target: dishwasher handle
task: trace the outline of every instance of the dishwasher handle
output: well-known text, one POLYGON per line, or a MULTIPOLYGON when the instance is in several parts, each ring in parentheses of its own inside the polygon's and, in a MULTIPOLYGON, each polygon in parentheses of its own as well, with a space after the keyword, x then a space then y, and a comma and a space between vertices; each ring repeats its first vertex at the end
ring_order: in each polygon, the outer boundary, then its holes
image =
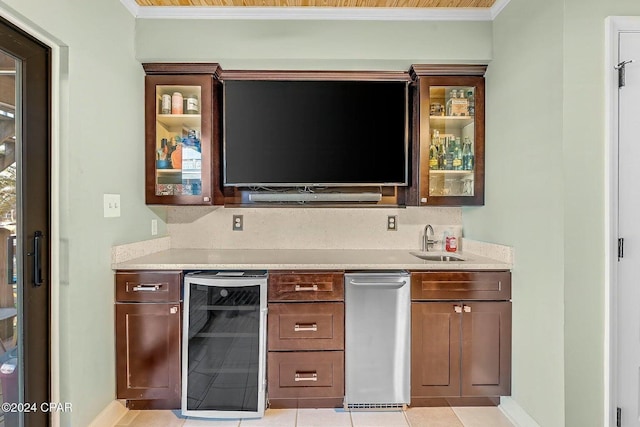
POLYGON ((375 287, 381 289, 398 289, 402 287, 408 283, 404 279, 398 282, 394 281, 379 281, 381 280, 373 281, 361 281, 350 279, 348 283, 352 285, 359 286, 368 286, 375 287))

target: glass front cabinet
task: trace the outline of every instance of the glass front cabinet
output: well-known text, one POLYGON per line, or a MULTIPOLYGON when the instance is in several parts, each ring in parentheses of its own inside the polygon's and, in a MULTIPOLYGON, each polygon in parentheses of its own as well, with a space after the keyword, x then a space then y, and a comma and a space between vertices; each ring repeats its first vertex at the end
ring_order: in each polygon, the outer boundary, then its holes
POLYGON ((418 187, 414 192, 418 206, 432 205, 445 206, 484 205, 484 73, 486 66, 432 66, 412 66, 412 76, 415 82, 416 112, 414 119, 414 167, 415 171, 414 180, 418 187))
POLYGON ((218 103, 219 83, 216 77, 217 64, 165 64, 143 64, 146 73, 145 82, 145 112, 146 134, 145 165, 146 173, 146 204, 186 205, 208 205, 215 204, 216 199, 215 188, 219 185, 212 172, 214 155, 219 149, 219 126, 213 117, 219 117, 218 103))

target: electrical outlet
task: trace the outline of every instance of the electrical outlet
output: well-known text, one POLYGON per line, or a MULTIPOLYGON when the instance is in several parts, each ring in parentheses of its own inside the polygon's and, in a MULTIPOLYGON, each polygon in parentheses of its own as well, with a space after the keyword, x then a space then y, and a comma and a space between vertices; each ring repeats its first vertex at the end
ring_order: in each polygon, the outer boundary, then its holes
POLYGON ((233 231, 242 231, 243 229, 243 215, 233 215, 233 225, 232 227, 233 231))
POLYGON ((151 235, 154 236, 158 234, 158 226, 157 221, 156 219, 152 219, 151 222, 151 235))
POLYGON ((103 194, 104 213, 104 217, 120 217, 120 194, 103 194))
POLYGON ((395 215, 389 215, 387 218, 387 230, 390 231, 397 231, 397 216, 395 215))

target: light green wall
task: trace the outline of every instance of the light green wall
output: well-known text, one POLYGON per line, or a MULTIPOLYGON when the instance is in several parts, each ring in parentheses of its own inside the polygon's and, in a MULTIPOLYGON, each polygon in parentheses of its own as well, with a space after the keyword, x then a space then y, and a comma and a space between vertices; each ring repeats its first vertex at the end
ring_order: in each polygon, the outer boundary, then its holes
MULTIPOLYGON (((117 0, 74 1, 56 0, 4 0, 0 5, 0 14, 23 15, 27 24, 59 40, 68 47, 68 58, 63 58, 60 108, 62 137, 60 141, 60 194, 62 281, 60 285, 61 401, 73 402, 73 412, 62 416, 62 426, 86 426, 115 396, 113 274, 110 268, 111 245, 150 239, 150 220, 158 217, 144 204, 143 157, 144 125, 143 108, 143 70, 134 57, 133 43, 135 20, 117 0), (120 193, 122 217, 110 219, 103 218, 102 193, 120 193)), ((160 234, 166 233, 164 222, 160 221, 160 234)))
POLYGON ((362 21, 287 21, 159 20, 139 19, 136 28, 136 56, 141 62, 162 61, 182 62, 194 61, 217 62, 227 69, 324 69, 407 70, 412 63, 486 62, 491 59, 491 22, 420 22, 410 21, 402 22, 384 21, 380 22, 362 21))
POLYGON ((463 222, 466 236, 476 239, 507 244, 515 247, 515 266, 513 270, 513 342, 512 397, 541 426, 564 426, 564 312, 563 308, 564 252, 563 202, 565 195, 562 160, 562 142, 563 48, 562 44, 563 6, 559 0, 512 0, 493 22, 493 58, 486 75, 486 198, 484 207, 463 209, 463 222))
POLYGON ((74 402, 74 412, 63 417, 63 425, 85 425, 114 397, 112 276, 108 264, 110 246, 149 238, 149 220, 157 215, 144 205, 142 160, 143 118, 143 75, 139 61, 218 61, 226 68, 407 69, 410 63, 491 62, 487 75, 487 148, 486 207, 464 209, 465 232, 469 237, 513 245, 516 251, 513 297, 514 311, 513 398, 542 426, 601 426, 603 417, 603 225, 603 96, 604 18, 609 15, 640 15, 640 7, 635 0, 512 0, 492 24, 487 22, 411 22, 140 20, 136 22, 117 1, 70 2, 62 0, 1 0, 6 4, 69 46, 68 77, 63 80, 61 162, 63 280, 61 285, 62 399, 74 402), (101 196, 108 191, 122 194, 122 219, 102 219, 101 196))
POLYGON ((640 4, 633 0, 565 0, 564 71, 564 131, 563 135, 566 197, 565 205, 565 384, 567 427, 599 426, 603 424, 604 381, 603 376, 604 328, 604 249, 603 245, 604 227, 604 155, 605 149, 604 118, 607 113, 604 109, 604 21, 607 16, 626 15, 640 15, 640 4))

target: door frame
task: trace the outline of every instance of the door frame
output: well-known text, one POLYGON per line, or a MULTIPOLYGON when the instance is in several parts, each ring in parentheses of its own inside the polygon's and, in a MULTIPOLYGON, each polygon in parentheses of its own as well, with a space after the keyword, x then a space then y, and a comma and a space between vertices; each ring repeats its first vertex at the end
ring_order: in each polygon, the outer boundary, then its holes
MULTIPOLYGON (((640 17, 626 16, 610 16, 605 19, 605 54, 604 61, 605 115, 604 119, 605 129, 604 171, 605 185, 604 245, 605 251, 605 278, 604 311, 605 315, 604 340, 604 426, 616 426, 617 390, 617 375, 616 371, 618 327, 617 316, 617 289, 618 273, 617 240, 619 236, 618 225, 618 160, 619 114, 618 104, 619 100, 617 74, 614 68, 618 63, 619 39, 620 33, 640 32, 640 17)), ((640 57, 635 60, 640 62, 640 57)))
MULTIPOLYGON (((7 6, 0 0, 0 16, 16 27, 50 48, 51 83, 50 104, 50 175, 50 237, 49 241, 50 255, 50 355, 50 397, 52 402, 62 402, 60 394, 60 332, 59 328, 60 308, 61 257, 60 228, 60 142, 64 134, 61 119, 65 110, 63 100, 68 99, 66 87, 62 83, 62 79, 68 68, 68 48, 65 44, 19 13, 7 6)), ((61 414, 55 411, 50 414, 50 422, 52 427, 59 427, 61 414)))

